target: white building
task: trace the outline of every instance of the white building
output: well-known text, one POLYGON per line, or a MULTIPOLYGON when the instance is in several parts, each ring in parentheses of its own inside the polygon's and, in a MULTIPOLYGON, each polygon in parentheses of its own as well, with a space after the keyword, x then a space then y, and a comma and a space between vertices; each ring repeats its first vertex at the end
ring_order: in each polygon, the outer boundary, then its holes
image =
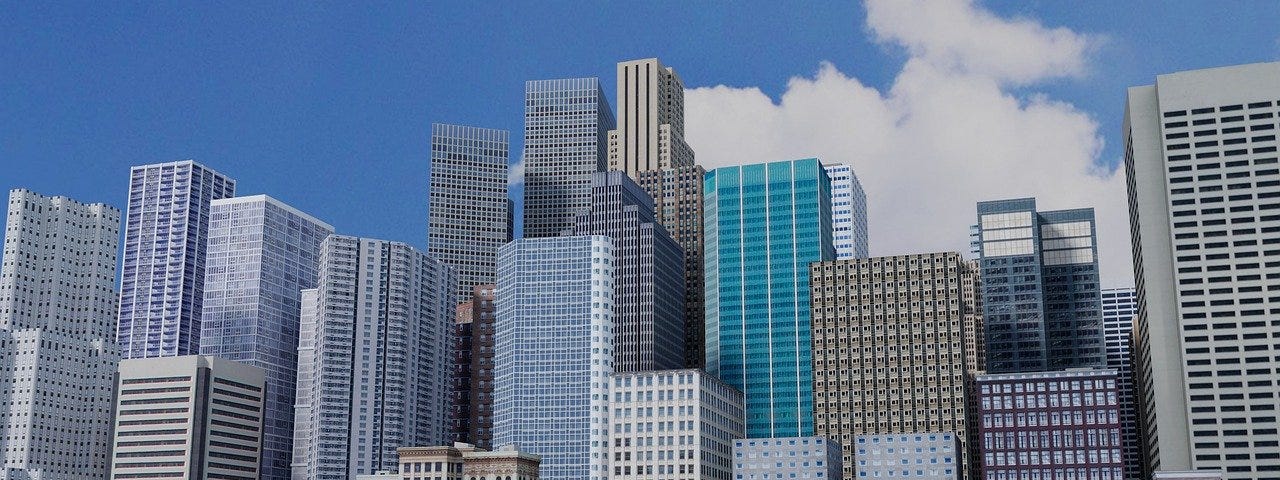
POLYGON ((740 439, 734 441, 733 454, 734 480, 807 479, 829 479, 840 480, 842 476, 842 450, 839 443, 822 437, 790 437, 778 438, 740 439))
POLYGON ((266 373, 262 368, 230 360, 204 356, 187 356, 124 360, 120 363, 116 422, 111 477, 117 479, 155 478, 191 480, 213 479, 254 480, 260 478, 266 373))
POLYGON ((116 252, 120 228, 120 211, 103 204, 83 204, 65 197, 47 197, 20 188, 10 192, 0 275, 0 456, 0 479, 104 479, 108 470, 112 394, 118 351, 114 341, 116 252))
POLYGON ((294 412, 293 453, 290 467, 292 480, 308 480, 308 467, 314 459, 311 438, 314 433, 311 392, 314 387, 313 376, 316 331, 315 327, 318 316, 317 289, 306 289, 301 291, 300 321, 298 349, 298 360, 294 412))
POLYGON ((963 474, 963 463, 964 453, 957 436, 951 432, 931 432, 925 433, 859 435, 854 445, 856 478, 888 478, 942 480, 958 480, 963 474))
POLYGON ((1126 139, 1126 171, 1138 307, 1134 325, 1137 359, 1135 363, 1145 455, 1150 471, 1221 470, 1227 479, 1259 479, 1280 477, 1280 424, 1274 411, 1280 403, 1276 372, 1280 369, 1280 347, 1273 336, 1280 326, 1280 185, 1276 130, 1280 104, 1280 65, 1280 61, 1157 75, 1155 85, 1130 87, 1123 132, 1126 139))
POLYGON ((674 478, 696 480, 727 480, 732 478, 732 448, 734 440, 744 435, 743 393, 697 368, 616 374, 612 377, 611 428, 610 459, 613 479, 674 478))
POLYGON ((869 258, 868 226, 866 196, 856 174, 849 165, 839 164, 823 164, 831 181, 832 229, 837 259, 869 258))

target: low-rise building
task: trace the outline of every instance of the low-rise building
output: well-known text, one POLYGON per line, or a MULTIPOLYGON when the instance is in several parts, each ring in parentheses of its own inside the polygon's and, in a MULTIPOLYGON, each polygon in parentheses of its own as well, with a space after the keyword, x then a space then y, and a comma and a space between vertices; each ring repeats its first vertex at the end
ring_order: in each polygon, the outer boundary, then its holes
POLYGON ((958 437, 953 432, 933 432, 929 433, 866 435, 859 435, 853 446, 856 478, 890 478, 944 480, 957 480, 962 477, 963 468, 962 464, 963 450, 958 437))
POLYGON ((842 453, 840 445, 836 442, 822 437, 790 437, 784 438, 739 439, 734 441, 733 456, 734 480, 801 479, 842 480, 842 453))
POLYGON ((695 369, 624 373, 612 375, 611 430, 610 459, 613 479, 676 478, 690 480, 730 480, 733 469, 731 457, 734 439, 744 436, 744 410, 742 393, 711 375, 695 369))
POLYGON ((523 452, 513 445, 505 445, 492 452, 467 443, 457 442, 450 446, 402 447, 397 450, 400 463, 399 473, 388 478, 402 480, 538 480, 539 476, 541 457, 527 452, 523 452))

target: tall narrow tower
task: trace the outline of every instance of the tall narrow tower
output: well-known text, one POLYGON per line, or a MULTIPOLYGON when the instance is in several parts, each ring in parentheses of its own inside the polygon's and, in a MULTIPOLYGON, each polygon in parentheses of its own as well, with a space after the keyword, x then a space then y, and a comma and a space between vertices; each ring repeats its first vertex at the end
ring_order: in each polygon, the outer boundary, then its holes
POLYGON ((509 131, 503 130, 433 123, 431 136, 428 243, 426 253, 454 269, 459 281, 457 296, 461 299, 469 299, 475 286, 494 283, 495 275, 497 248, 511 240, 507 192, 509 151, 509 131))

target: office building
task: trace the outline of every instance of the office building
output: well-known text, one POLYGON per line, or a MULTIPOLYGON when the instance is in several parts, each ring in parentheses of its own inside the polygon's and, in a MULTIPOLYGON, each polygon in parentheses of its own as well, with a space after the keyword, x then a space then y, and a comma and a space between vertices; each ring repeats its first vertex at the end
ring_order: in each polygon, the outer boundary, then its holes
POLYGON ((308 465, 314 456, 311 439, 315 433, 312 412, 312 399, 310 393, 314 387, 313 375, 316 332, 318 289, 300 290, 300 321, 297 357, 298 358, 294 412, 293 453, 290 465, 291 473, 291 480, 308 480, 308 465))
POLYGON ((813 479, 828 479, 841 480, 842 476, 841 448, 838 442, 821 437, 785 437, 781 438, 752 438, 735 440, 733 450, 734 480, 765 480, 782 478, 813 479))
POLYGON ((614 244, 607 236, 568 236, 551 238, 521 239, 503 246, 499 251, 494 363, 494 415, 493 442, 497 445, 513 444, 542 457, 541 477, 551 479, 600 480, 608 478, 609 406, 609 377, 613 372, 613 330, 615 314, 616 257, 614 244))
POLYGON ((1116 375, 1113 369, 1072 369, 1053 372, 978 375, 975 380, 978 401, 977 426, 979 439, 975 449, 983 480, 1001 480, 1077 478, 1095 480, 1123 480, 1123 473, 1116 375))
POLYGON ((235 196, 235 181, 193 161, 192 160, 132 167, 124 240, 117 335, 117 340, 123 358, 145 358, 199 354, 205 261, 211 201, 235 196))
POLYGON ((1145 458, 1149 472, 1199 470, 1221 471, 1228 480, 1280 478, 1280 423, 1276 416, 1280 351, 1274 340, 1280 317, 1280 178, 1276 134, 1280 97, 1280 61, 1183 72, 1157 76, 1155 84, 1129 88, 1124 130, 1131 238, 1139 309, 1134 322, 1135 364, 1145 458))
POLYGON ((578 215, 574 229, 566 230, 565 235, 603 235, 612 238, 615 262, 614 327, 614 372, 625 372, 682 368, 685 362, 684 339, 684 272, 681 249, 661 224, 655 222, 652 198, 629 177, 621 171, 596 172, 592 177, 591 201, 589 210, 578 215))
POLYGON ((1105 289, 1101 291, 1107 356, 1107 368, 1117 371, 1117 383, 1124 462, 1126 479, 1143 479, 1148 476, 1142 474, 1142 466, 1138 423, 1134 393, 1131 344, 1132 320, 1137 311, 1137 299, 1135 289, 1130 287, 1105 289))
POLYGON ((964 288, 968 278, 977 275, 959 253, 932 253, 812 263, 810 267, 813 361, 814 421, 816 434, 843 444, 844 477, 854 478, 856 441, 860 435, 886 435, 931 432, 951 432, 964 447, 968 442, 965 375, 976 370, 965 350, 967 337, 964 328, 976 314, 975 290, 964 288))
POLYGON ((526 238, 551 237, 574 225, 576 216, 590 207, 591 173, 607 170, 608 131, 615 127, 612 110, 596 78, 574 78, 570 79, 527 81, 525 112, 523 233, 526 238))
POLYGON ((489 480, 539 480, 541 456, 518 450, 515 445, 505 445, 492 451, 462 442, 456 442, 450 446, 414 447, 401 447, 398 451, 400 459, 399 473, 387 476, 397 480, 462 480, 466 479, 489 480))
POLYGON ((684 253, 685 298, 684 302, 685 366, 689 368, 702 368, 705 364, 705 309, 703 300, 705 293, 703 243, 703 181, 706 171, 700 166, 692 165, 663 170, 652 170, 636 173, 636 180, 654 200, 655 218, 679 244, 684 253))
POLYGON ((334 230, 331 226, 271 197, 259 195, 213 200, 210 204, 201 329, 200 354, 239 361, 262 368, 267 372, 267 399, 264 423, 262 479, 289 479, 293 443, 299 326, 300 290, 315 288, 320 244, 334 230))
POLYGON ((474 286, 494 283, 497 248, 511 240, 510 215, 507 190, 509 154, 509 131, 445 124, 432 124, 431 132, 430 181, 428 212, 429 218, 427 254, 454 269, 458 279, 458 298, 470 298, 474 286))
POLYGON ((5 228, 0 283, 0 395, 0 445, 3 456, 0 477, 12 479, 104 479, 108 473, 113 390, 118 351, 114 343, 116 255, 120 229, 120 211, 103 203, 85 204, 62 196, 48 197, 23 189, 10 191, 5 228))
POLYGON ((980 262, 976 260, 966 260, 966 266, 971 275, 967 275, 962 278, 961 287, 964 291, 973 301, 973 310, 971 314, 965 316, 965 320, 962 326, 964 333, 966 365, 973 372, 985 372, 986 368, 985 341, 983 317, 980 262))
POLYGON ((833 239, 835 246, 837 259, 869 258, 869 249, 866 196, 856 174, 848 164, 823 164, 831 182, 833 239))
POLYGON ((795 437, 813 435, 813 405, 808 264, 835 259, 831 235, 830 182, 817 158, 718 168, 708 173, 705 182, 706 370, 743 392, 746 399, 746 433, 749 438, 795 437))
POLYGON ((308 458, 295 460, 294 473, 304 473, 307 479, 346 480, 356 475, 399 468, 395 449, 402 445, 442 444, 447 438, 451 351, 455 307, 456 278, 448 267, 404 243, 330 234, 322 243, 315 305, 303 304, 302 309, 315 317, 301 320, 314 328, 306 337, 314 343, 308 352, 300 342, 299 366, 310 366, 310 372, 299 372, 309 390, 297 393, 299 405, 305 405, 310 417, 296 419, 295 443, 295 449, 308 458), (309 444, 299 448, 296 442, 304 440, 309 444))
POLYGON ((994 373, 1033 372, 1082 367, 1100 367, 1106 364, 1101 308, 1094 211, 1090 208, 1054 211, 1037 211, 1034 198, 978 202, 978 214, 983 315, 987 371, 994 373))
POLYGON ((964 450, 960 442, 961 437, 949 432, 927 432, 905 434, 859 435, 853 448, 855 467, 845 471, 853 471, 857 474, 848 478, 866 479, 877 478, 927 479, 932 480, 959 480, 963 474, 962 462, 964 457, 964 450))
POLYGON ((744 436, 742 393, 699 369, 616 373, 612 378, 611 426, 612 438, 610 453, 613 479, 677 478, 703 480, 730 480, 733 472, 732 453, 734 440, 744 436))
POLYGON ((1155 472, 1151 479, 1155 480, 1223 480, 1224 478, 1222 471, 1199 470, 1197 471, 1165 471, 1155 472))
POLYGON ((235 361, 213 357, 191 355, 187 356, 123 360, 120 364, 111 475, 113 479, 157 478, 194 480, 211 479, 250 480, 260 478, 266 373, 263 369, 235 361))
POLYGON ((496 317, 496 284, 474 286, 468 301, 458 305, 455 328, 456 340, 454 349, 453 396, 451 423, 452 437, 455 441, 472 444, 480 448, 488 448, 492 445, 494 358, 494 328, 496 317))

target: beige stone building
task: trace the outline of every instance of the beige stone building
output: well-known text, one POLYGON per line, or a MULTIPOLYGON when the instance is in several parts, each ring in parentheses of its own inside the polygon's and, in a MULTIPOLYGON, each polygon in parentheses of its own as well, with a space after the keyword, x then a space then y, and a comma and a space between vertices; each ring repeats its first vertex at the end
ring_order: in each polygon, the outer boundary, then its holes
POLYGON ((507 445, 490 452, 466 443, 457 442, 450 446, 404 447, 397 449, 400 464, 399 475, 388 477, 404 480, 538 480, 539 476, 541 457, 527 452, 521 452, 515 446, 507 445))

